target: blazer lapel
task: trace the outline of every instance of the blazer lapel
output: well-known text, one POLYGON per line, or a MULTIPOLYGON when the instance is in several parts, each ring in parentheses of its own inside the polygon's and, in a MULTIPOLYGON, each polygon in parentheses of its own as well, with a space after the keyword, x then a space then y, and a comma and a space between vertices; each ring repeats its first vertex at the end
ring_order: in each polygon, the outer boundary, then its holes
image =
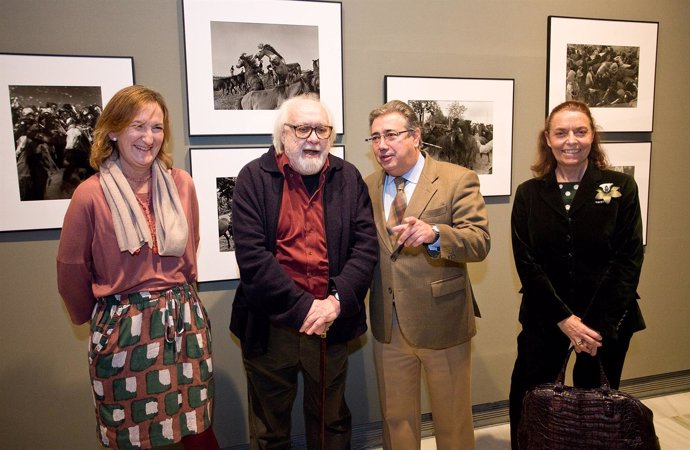
POLYGON ((372 201, 372 206, 377 232, 379 236, 379 243, 383 242, 385 247, 392 253, 393 250, 390 236, 386 228, 386 217, 384 217, 383 192, 383 186, 385 179, 385 173, 382 169, 378 174, 374 187, 370 192, 370 197, 372 201))
POLYGON ((426 209, 429 203, 438 190, 435 184, 438 178, 435 162, 428 154, 424 153, 425 159, 425 164, 411 199, 408 202, 408 206, 405 212, 405 216, 413 216, 419 218, 426 209))
POLYGON ((558 185, 555 178, 555 174, 553 173, 547 176, 541 186, 540 195, 548 206, 552 208, 557 213, 562 216, 568 216, 565 208, 558 185))

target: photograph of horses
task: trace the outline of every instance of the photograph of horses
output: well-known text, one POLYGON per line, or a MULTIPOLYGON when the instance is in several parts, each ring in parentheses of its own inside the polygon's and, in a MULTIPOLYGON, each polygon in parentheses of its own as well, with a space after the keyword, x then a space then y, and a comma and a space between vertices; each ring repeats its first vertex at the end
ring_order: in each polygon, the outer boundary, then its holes
POLYGON ((234 189, 237 177, 216 177, 218 223, 219 252, 235 251, 232 222, 232 209, 234 189))
POLYGON ((189 136, 234 135, 270 135, 278 109, 285 100, 303 93, 316 93, 332 109, 335 132, 341 134, 344 130, 341 2, 263 0, 259 2, 252 0, 182 0, 183 14, 189 136))
POLYGON ((435 159, 461 165, 474 171, 479 174, 492 174, 491 159, 493 155, 493 102, 474 102, 419 100, 410 100, 408 103, 416 113, 422 125, 422 149, 435 159))
POLYGON ((284 100, 304 93, 313 92, 319 94, 318 28, 314 26, 299 25, 255 24, 236 22, 221 22, 213 21, 211 25, 211 34, 213 77, 208 82, 208 86, 214 89, 214 109, 273 110, 278 108, 284 100))
POLYGON ((0 53, 0 90, 5 100, 0 102, 0 211, 0 231, 47 229, 58 229, 62 227, 64 216, 74 191, 80 183, 94 173, 88 162, 93 130, 103 107, 118 90, 134 83, 133 57, 44 55, 34 54, 0 53))
POLYGON ((410 105, 417 115, 421 125, 422 149, 435 159, 463 166, 476 172, 480 179, 482 196, 510 195, 511 184, 513 106, 514 79, 481 79, 438 77, 386 76, 385 78, 385 101, 400 100, 410 105))
POLYGON ((547 115, 555 106, 566 100, 582 101, 588 105, 597 123, 603 132, 651 132, 653 123, 654 92, 658 30, 658 22, 626 21, 607 19, 595 19, 549 16, 548 20, 546 108, 547 115))

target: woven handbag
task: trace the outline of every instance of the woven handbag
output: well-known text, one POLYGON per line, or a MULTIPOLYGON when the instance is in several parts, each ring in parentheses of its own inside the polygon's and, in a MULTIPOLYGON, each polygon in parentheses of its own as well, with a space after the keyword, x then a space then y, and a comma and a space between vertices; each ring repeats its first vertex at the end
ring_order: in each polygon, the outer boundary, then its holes
POLYGON ((520 450, 659 450, 659 443, 654 428, 652 411, 638 400, 630 395, 611 388, 599 359, 601 387, 593 389, 576 388, 564 385, 566 368, 572 351, 571 347, 556 382, 539 385, 527 392, 524 397, 521 419, 518 429, 518 441, 520 450))

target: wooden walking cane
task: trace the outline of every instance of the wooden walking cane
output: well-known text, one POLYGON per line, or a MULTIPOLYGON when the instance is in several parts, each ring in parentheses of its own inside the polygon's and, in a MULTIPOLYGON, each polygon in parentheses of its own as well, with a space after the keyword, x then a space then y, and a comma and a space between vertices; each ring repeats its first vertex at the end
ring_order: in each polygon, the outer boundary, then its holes
POLYGON ((326 332, 321 334, 320 345, 320 386, 321 390, 320 413, 320 420, 319 439, 318 450, 325 450, 325 412, 326 390, 326 361, 327 345, 326 332))

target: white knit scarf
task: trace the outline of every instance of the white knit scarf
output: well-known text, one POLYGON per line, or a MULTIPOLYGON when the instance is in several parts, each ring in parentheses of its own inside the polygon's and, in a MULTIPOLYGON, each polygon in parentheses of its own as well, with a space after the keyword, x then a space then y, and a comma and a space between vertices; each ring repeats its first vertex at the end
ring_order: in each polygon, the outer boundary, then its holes
MULTIPOLYGON (((128 251, 133 254, 145 244, 153 247, 153 241, 146 218, 133 191, 121 170, 120 160, 112 155, 100 166, 100 182, 112 215, 114 227, 120 251, 128 251)), ((157 157, 151 167, 153 210, 156 226, 158 253, 163 256, 182 256, 185 250, 188 237, 188 225, 171 172, 157 157)))

